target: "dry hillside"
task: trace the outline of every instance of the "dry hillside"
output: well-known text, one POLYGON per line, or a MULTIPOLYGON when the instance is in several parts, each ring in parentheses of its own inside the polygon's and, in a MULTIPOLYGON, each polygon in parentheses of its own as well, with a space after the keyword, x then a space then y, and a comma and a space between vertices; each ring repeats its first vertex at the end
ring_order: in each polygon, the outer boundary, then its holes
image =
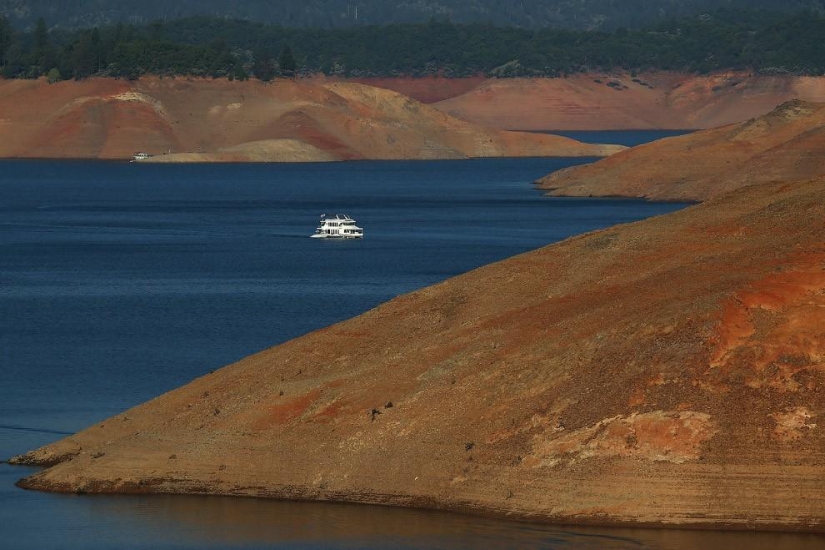
POLYGON ((551 174, 540 180, 539 185, 556 195, 597 196, 629 196, 665 200, 703 200, 744 186, 767 182, 803 179, 825 174, 825 105, 791 100, 767 114, 741 123, 666 139, 640 146, 587 166, 576 167, 551 174))
POLYGON ((605 156, 623 148, 615 146, 586 145, 561 137, 513 133, 480 127, 453 117, 392 91, 354 83, 331 83, 309 80, 279 80, 274 82, 145 78, 138 81, 95 79, 62 82, 50 85, 44 81, 0 80, 0 157, 129 159, 137 150, 157 155, 172 153, 164 161, 310 161, 368 159, 419 159, 503 156, 605 156))
POLYGON ((493 79, 483 82, 467 79, 468 90, 464 90, 456 83, 448 87, 439 85, 439 79, 423 80, 412 83, 407 80, 376 80, 376 85, 389 87, 426 101, 434 94, 426 92, 425 83, 446 91, 454 90, 455 94, 432 104, 442 111, 479 124, 498 128, 518 130, 611 130, 646 129, 693 129, 710 128, 743 121, 767 112, 784 102, 798 98, 803 100, 825 102, 825 77, 757 76, 741 73, 725 73, 698 76, 673 73, 657 73, 637 75, 591 73, 553 79, 493 79))

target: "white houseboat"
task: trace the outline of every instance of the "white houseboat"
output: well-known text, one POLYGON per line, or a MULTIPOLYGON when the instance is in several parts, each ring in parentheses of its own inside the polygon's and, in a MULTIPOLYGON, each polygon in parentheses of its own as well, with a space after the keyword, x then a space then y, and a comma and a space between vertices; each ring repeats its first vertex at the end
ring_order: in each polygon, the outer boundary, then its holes
POLYGON ((133 159, 132 162, 140 161, 145 160, 153 156, 149 154, 144 152, 138 152, 133 155, 133 159))
POLYGON ((335 238, 352 239, 363 238, 364 234, 362 228, 357 226, 355 220, 344 214, 339 214, 329 217, 324 214, 321 218, 320 224, 311 238, 335 238))

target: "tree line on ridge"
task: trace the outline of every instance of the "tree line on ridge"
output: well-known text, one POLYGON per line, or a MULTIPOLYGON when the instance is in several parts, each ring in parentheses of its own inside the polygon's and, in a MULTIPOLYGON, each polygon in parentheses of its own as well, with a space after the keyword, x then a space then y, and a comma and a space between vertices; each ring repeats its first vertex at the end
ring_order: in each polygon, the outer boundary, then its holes
POLYGON ((91 28, 122 23, 142 25, 158 19, 169 20, 200 16, 250 20, 287 27, 330 28, 408 23, 423 23, 433 17, 460 23, 490 23, 495 25, 537 29, 551 27, 567 29, 612 31, 619 27, 642 28, 668 19, 693 16, 720 8, 759 9, 790 13, 806 9, 825 13, 825 0, 497 0, 326 0, 175 0, 143 0, 136 2, 129 0, 0 0, 0 15, 5 14, 14 25, 21 28, 33 27, 39 15, 44 17, 52 26, 67 29, 91 28))
POLYGON ((345 76, 408 76, 439 75, 454 77, 481 74, 498 77, 552 77, 580 72, 621 70, 634 71, 663 70, 702 73, 732 69, 774 74, 825 75, 825 17, 811 12, 784 15, 765 11, 724 9, 700 16, 667 20, 643 29, 616 28, 613 32, 505 27, 479 23, 462 24, 432 19, 425 23, 331 29, 282 27, 249 21, 202 17, 156 22, 146 25, 120 24, 76 30, 50 28, 42 17, 28 32, 15 29, 6 18, 0 17, 0 74, 6 78, 38 78, 45 75, 52 81, 93 77, 137 78, 145 74, 239 79, 256 78, 266 81, 281 76, 315 73, 345 76))

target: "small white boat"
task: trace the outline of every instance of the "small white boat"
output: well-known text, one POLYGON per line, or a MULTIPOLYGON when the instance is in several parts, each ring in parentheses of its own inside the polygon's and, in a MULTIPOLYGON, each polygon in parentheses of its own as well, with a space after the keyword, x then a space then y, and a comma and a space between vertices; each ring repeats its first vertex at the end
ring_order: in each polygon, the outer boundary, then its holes
POLYGON ((151 155, 147 153, 143 152, 139 152, 133 155, 133 160, 132 162, 145 160, 151 157, 151 155))
POLYGON ((323 214, 319 226, 311 237, 314 238, 329 238, 352 239, 363 238, 364 234, 362 228, 357 226, 355 220, 344 214, 337 214, 333 217, 329 217, 323 214))

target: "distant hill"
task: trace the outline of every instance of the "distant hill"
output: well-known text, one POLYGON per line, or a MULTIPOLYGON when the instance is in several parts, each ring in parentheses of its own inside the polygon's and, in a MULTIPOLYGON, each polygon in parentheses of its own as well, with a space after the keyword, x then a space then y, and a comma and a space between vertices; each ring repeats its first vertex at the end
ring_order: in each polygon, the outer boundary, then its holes
POLYGON ((825 174, 821 160, 825 147, 825 104, 790 100, 767 114, 741 123, 663 140, 620 153, 607 160, 550 174, 538 182, 540 187, 560 196, 621 196, 642 197, 654 200, 706 200, 748 186, 783 181, 805 180, 825 174))
POLYGON ((502 131, 462 121, 392 91, 354 83, 334 83, 304 79, 280 79, 268 85, 257 81, 234 82, 218 79, 192 80, 148 77, 137 80, 95 78, 49 84, 43 79, 0 80, 0 158, 84 158, 129 159, 137 150, 156 155, 151 161, 172 162, 280 162, 379 159, 452 159, 476 157, 562 156, 605 156, 623 150, 621 146, 585 144, 559 136, 502 131))
POLYGON ((0 15, 8 18, 15 26, 25 28, 32 26, 38 17, 45 17, 50 27, 81 28, 121 22, 139 24, 158 19, 171 19, 202 15, 253 20, 291 27, 311 27, 330 28, 360 25, 380 25, 394 23, 424 22, 432 18, 457 22, 488 22, 499 25, 533 28, 554 27, 575 29, 610 30, 620 27, 636 28, 672 18, 694 15, 724 7, 792 12, 807 9, 820 12, 825 11, 825 0, 521 0, 517 2, 504 2, 500 0, 420 0, 413 2, 397 0, 180 0, 173 2, 162 0, 144 0, 140 2, 121 0, 0 0, 0 15))

